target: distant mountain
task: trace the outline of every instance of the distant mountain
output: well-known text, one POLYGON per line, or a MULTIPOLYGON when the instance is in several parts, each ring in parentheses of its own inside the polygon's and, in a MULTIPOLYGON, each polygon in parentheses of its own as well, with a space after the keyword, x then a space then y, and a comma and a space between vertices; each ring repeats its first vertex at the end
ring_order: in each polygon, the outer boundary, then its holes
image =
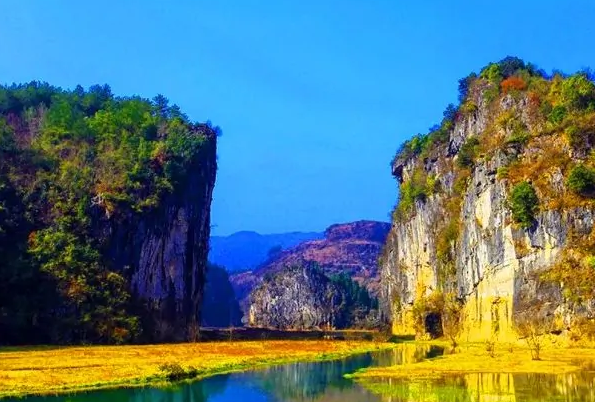
POLYGON ((231 283, 242 308, 246 314, 249 302, 248 298, 253 289, 263 282, 263 278, 276 273, 289 266, 298 265, 302 266, 315 263, 329 276, 345 273, 355 281, 368 289, 373 296, 377 296, 379 287, 378 259, 391 226, 389 223, 372 221, 359 221, 350 223, 332 225, 325 231, 324 238, 306 241, 291 248, 272 255, 268 260, 256 268, 245 272, 238 272, 231 275, 231 283))
POLYGON ((225 267, 230 272, 253 269, 260 265, 268 259, 270 251, 277 252, 290 248, 305 241, 324 238, 324 233, 310 232, 295 232, 276 234, 267 234, 263 235, 252 231, 241 231, 228 236, 211 236, 210 243, 209 261, 214 264, 225 267))

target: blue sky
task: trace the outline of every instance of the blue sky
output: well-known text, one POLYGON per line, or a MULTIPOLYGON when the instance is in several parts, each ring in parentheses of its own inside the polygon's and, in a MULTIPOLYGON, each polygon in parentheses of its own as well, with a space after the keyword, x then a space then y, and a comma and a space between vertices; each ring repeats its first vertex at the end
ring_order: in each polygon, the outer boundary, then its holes
POLYGON ((586 66, 595 67, 594 31, 595 1, 512 1, 488 2, 466 1, 351 1, 347 0, 257 1, 152 1, 148 0, 74 1, 4 0, 0 2, 0 82, 9 83, 38 79, 69 88, 107 82, 116 94, 152 97, 160 92, 179 105, 193 120, 210 120, 224 131, 219 143, 219 170, 212 211, 213 234, 226 234, 240 230, 255 230, 263 233, 320 230, 333 223, 364 219, 386 220, 397 198, 397 187, 390 174, 389 162, 400 142, 438 122, 447 103, 456 101, 458 79, 508 55, 516 55, 549 71, 554 68, 571 72, 586 66))

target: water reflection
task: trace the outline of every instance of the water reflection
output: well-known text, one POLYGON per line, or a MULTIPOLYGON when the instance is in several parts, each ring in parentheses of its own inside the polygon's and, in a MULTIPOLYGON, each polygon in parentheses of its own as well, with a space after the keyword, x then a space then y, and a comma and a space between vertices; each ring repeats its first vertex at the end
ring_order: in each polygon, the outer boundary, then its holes
POLYGON ((312 363, 300 363, 270 367, 265 369, 214 377, 201 381, 180 385, 167 389, 135 389, 106 391, 51 398, 30 398, 25 401, 80 402, 237 402, 421 402, 521 402, 556 401, 573 402, 584 401, 595 402, 595 373, 590 370, 562 375, 477 373, 444 377, 440 379, 411 382, 385 379, 377 382, 377 389, 372 393, 349 380, 344 379, 343 375, 364 367, 396 365, 415 362, 442 354, 444 349, 433 346, 405 344, 393 350, 358 356, 335 361, 312 363))
POLYGON ((595 402, 595 373, 589 372, 578 372, 563 375, 531 374, 482 373, 448 376, 435 380, 408 381, 392 379, 377 380, 374 385, 377 394, 381 395, 383 402, 489 402, 536 402, 540 401, 589 402, 595 402))
MULTIPOLYGON (((250 402, 303 402, 307 401, 380 402, 380 397, 343 378, 344 374, 353 372, 364 367, 392 364, 403 359, 405 355, 416 354, 415 349, 404 353, 384 352, 356 356, 341 360, 312 363, 300 363, 270 367, 265 369, 219 376, 192 383, 183 383, 167 389, 127 389, 74 394, 70 396, 40 397, 12 400, 31 402, 96 402, 100 401, 119 402, 229 402, 243 401, 250 402)), ((420 356, 425 356, 429 349, 423 347, 420 356)))

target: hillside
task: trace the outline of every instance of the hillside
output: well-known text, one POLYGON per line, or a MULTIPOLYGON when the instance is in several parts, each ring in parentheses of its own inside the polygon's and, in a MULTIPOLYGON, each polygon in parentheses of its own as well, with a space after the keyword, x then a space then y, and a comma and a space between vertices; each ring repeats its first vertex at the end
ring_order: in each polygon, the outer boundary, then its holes
POLYGON ((517 334, 565 333, 572 337, 592 336, 593 319, 595 235, 593 231, 595 220, 595 160, 591 154, 595 138, 595 86, 588 72, 569 75, 557 73, 550 76, 517 58, 509 57, 459 81, 460 105, 447 107, 442 123, 427 134, 416 136, 401 147, 392 163, 392 171, 399 187, 400 198, 393 215, 393 224, 382 258, 382 297, 384 308, 392 318, 394 333, 439 336, 443 331, 456 332, 467 340, 515 340, 517 334))
POLYGON ((223 266, 230 272, 254 269, 266 261, 269 257, 269 252, 280 249, 287 249, 303 242, 322 238, 324 234, 313 232, 295 232, 275 234, 261 234, 251 231, 241 231, 228 236, 211 236, 210 242, 209 261, 217 265, 223 266))
POLYGON ((372 295, 377 295, 379 287, 378 257, 382 249, 383 244, 390 227, 388 223, 369 221, 360 221, 351 223, 332 225, 325 232, 324 239, 306 241, 290 249, 280 252, 254 270, 233 274, 230 279, 245 314, 248 307, 248 295, 263 279, 267 275, 271 275, 289 266, 307 266, 315 263, 329 276, 345 273, 368 289, 372 295))
POLYGON ((216 139, 219 130, 208 124, 193 123, 174 105, 170 106, 164 96, 158 96, 151 101, 137 97, 115 97, 107 85, 69 91, 43 83, 33 82, 25 85, 0 86, 0 343, 118 343, 132 341, 182 340, 195 337, 200 313, 210 230, 210 207, 216 172, 216 139))

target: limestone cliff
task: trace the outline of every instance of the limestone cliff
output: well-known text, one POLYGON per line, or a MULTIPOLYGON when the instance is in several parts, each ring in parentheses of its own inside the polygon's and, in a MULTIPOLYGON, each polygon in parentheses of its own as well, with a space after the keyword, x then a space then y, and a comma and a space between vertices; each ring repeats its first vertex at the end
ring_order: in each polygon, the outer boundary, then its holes
POLYGON ((304 267, 294 266, 284 269, 266 278, 250 295, 249 322, 251 326, 287 329, 319 329, 333 327, 338 315, 338 307, 341 303, 341 294, 337 286, 329 280, 320 269, 309 266, 304 267))
POLYGON ((188 169, 187 175, 173 194, 167 196, 156 210, 144 215, 131 214, 123 219, 104 219, 103 224, 111 258, 115 267, 129 278, 132 294, 146 306, 153 322, 156 339, 185 339, 194 336, 187 331, 195 331, 200 322, 200 310, 206 278, 207 258, 210 229, 210 208, 217 167, 216 160, 216 136, 205 126, 198 128, 195 134, 205 136, 207 141, 188 169))
POLYGON ((433 300, 437 295, 452 294, 461 304, 465 338, 472 340, 486 339, 494 336, 503 339, 514 337, 516 325, 523 314, 530 314, 552 322, 552 331, 569 331, 579 320, 591 320, 592 275, 587 271, 593 250, 592 232, 595 219, 592 198, 593 174, 579 174, 583 184, 575 185, 578 170, 592 172, 590 152, 593 134, 593 103, 595 87, 585 75, 547 77, 543 73, 515 58, 508 58, 485 68, 479 76, 472 75, 461 81, 461 106, 448 108, 441 126, 424 136, 417 136, 401 148, 392 164, 392 171, 399 184, 400 199, 393 215, 393 225, 386 244, 381 264, 383 308, 392 321, 394 334, 429 332, 429 316, 440 319, 440 312, 433 300), (569 273, 575 267, 576 273, 575 281, 569 273))
POLYGON ((366 309, 371 311, 355 311, 347 312, 353 317, 342 319, 344 326, 346 321, 352 326, 377 326, 377 316, 376 300, 378 293, 380 276, 378 270, 377 260, 390 227, 389 223, 372 221, 358 221, 350 223, 332 225, 326 230, 324 239, 306 241, 286 250, 281 251, 270 256, 269 260, 254 270, 233 274, 231 278, 232 284, 244 313, 244 321, 249 324, 250 293, 262 283, 265 277, 278 273, 291 266, 308 266, 314 264, 320 267, 326 276, 334 278, 343 275, 341 287, 353 288, 347 292, 362 300, 360 305, 368 305, 366 309), (372 298, 368 298, 368 291, 372 298))
POLYGON ((217 166, 216 146, 219 129, 210 124, 193 122, 161 94, 152 99, 114 96, 108 85, 65 90, 39 81, 0 87, 0 343, 41 343, 54 344, 143 342, 194 338, 198 327, 210 230, 210 207, 217 166))

